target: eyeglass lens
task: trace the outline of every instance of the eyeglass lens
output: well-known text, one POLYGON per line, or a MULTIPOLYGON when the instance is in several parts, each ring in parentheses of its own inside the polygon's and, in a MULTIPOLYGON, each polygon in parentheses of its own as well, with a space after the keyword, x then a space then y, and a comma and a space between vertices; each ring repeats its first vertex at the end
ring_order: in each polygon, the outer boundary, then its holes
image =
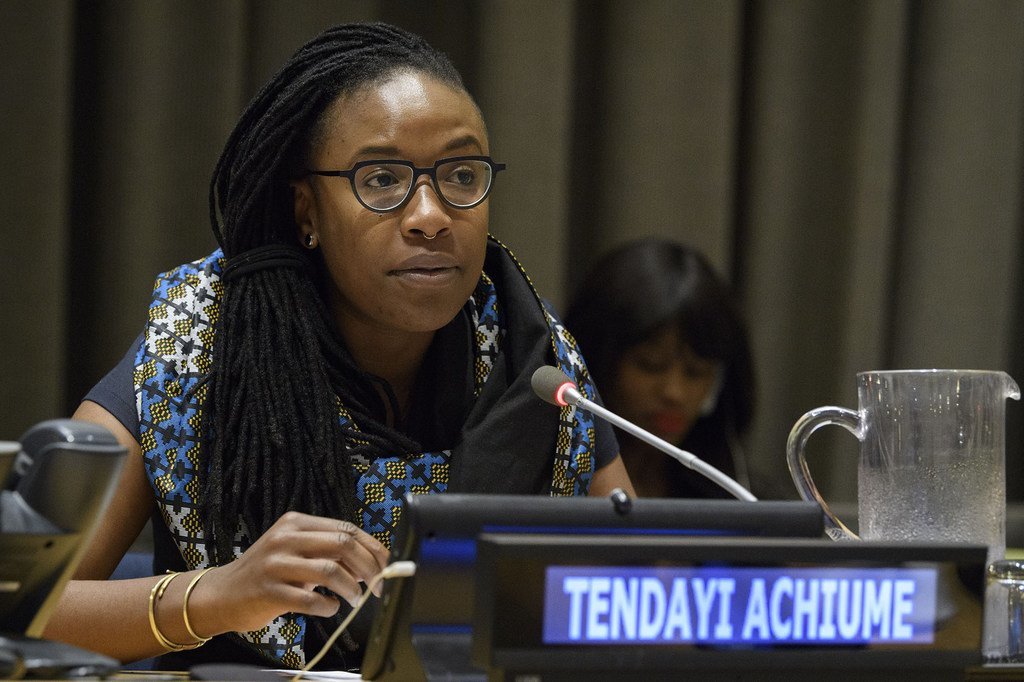
MULTIPOLYGON (((359 168, 354 175, 353 183, 360 200, 369 207, 376 210, 390 210, 403 202, 412 189, 414 171, 412 167, 404 164, 384 163, 370 165, 359 168)), ((467 207, 479 202, 486 194, 490 186, 492 172, 489 164, 482 160, 458 160, 437 165, 435 172, 435 188, 448 203, 460 207, 467 207)))

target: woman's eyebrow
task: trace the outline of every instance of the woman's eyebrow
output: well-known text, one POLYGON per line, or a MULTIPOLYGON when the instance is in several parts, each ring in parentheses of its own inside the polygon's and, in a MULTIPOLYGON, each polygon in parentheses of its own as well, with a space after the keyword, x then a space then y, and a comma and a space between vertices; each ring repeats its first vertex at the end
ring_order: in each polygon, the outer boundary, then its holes
MULTIPOLYGON (((397 146, 391 145, 369 145, 358 149, 354 157, 367 156, 376 156, 380 158, 401 158, 401 152, 397 146)), ((452 150, 474 145, 478 150, 482 150, 482 145, 478 137, 472 134, 467 134, 453 139, 443 146, 442 151, 447 152, 452 150)))
POLYGON ((445 151, 450 151, 459 148, 469 146, 475 146, 478 150, 482 150, 482 145, 477 137, 471 134, 466 134, 468 135, 461 136, 449 142, 444 148, 445 151))
POLYGON ((398 148, 394 146, 367 146, 357 150, 355 156, 365 156, 372 155, 380 157, 397 158, 399 154, 398 148))

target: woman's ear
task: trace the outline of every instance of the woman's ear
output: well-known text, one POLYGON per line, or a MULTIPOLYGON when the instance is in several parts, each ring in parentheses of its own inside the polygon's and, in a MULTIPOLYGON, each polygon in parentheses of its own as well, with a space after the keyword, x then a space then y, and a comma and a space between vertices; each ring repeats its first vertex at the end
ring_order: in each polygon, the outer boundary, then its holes
POLYGON ((317 222, 315 194, 308 178, 301 178, 290 183, 293 192, 294 208, 294 216, 296 228, 296 237, 301 245, 307 248, 315 248, 316 240, 316 226, 317 222))

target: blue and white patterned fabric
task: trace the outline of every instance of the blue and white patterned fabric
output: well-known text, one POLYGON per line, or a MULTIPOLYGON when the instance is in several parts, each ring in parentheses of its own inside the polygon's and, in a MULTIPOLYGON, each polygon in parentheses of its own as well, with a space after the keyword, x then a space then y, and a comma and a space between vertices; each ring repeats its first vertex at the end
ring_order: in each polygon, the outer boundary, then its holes
MULTIPOLYGON (((204 258, 160 275, 155 284, 146 331, 135 361, 134 380, 144 462, 161 514, 188 568, 197 569, 210 565, 210 553, 201 520, 201 483, 205 470, 202 454, 203 430, 202 407, 206 398, 223 286, 221 275, 225 258, 219 250, 204 258)), ((401 515, 403 495, 444 493, 448 487, 451 450, 412 455, 396 455, 369 461, 354 461, 358 518, 352 520, 389 547, 401 515)), ((593 417, 570 406, 561 409, 552 466, 550 495, 583 495, 587 492, 593 472, 594 428, 593 417)), ((505 340, 499 296, 492 281, 484 274, 469 303, 474 331, 474 395, 480 395, 505 340)), ((305 617, 286 613, 257 631, 237 634, 269 660, 289 669, 304 666, 303 644, 307 625, 305 617)), ((574 378, 584 394, 592 398, 595 392, 574 340, 546 306, 543 310, 550 329, 552 357, 561 369, 574 378)), ((234 539, 235 556, 239 556, 253 541, 240 520, 234 539)), ((338 414, 342 423, 352 420, 342 404, 338 414)))

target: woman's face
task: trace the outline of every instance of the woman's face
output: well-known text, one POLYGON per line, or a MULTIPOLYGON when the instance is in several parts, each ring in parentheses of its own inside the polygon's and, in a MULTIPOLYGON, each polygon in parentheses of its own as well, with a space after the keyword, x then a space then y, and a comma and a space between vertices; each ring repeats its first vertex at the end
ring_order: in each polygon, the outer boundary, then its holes
MULTIPOLYGON (((294 183, 300 242, 311 233, 329 271, 328 300, 343 336, 433 332, 451 321, 473 292, 482 270, 488 230, 487 202, 470 209, 457 209, 442 203, 428 177, 420 175, 406 204, 387 213, 376 213, 359 204, 348 178, 311 176, 294 183)), ((474 103, 465 93, 417 72, 399 72, 382 83, 369 85, 339 98, 326 113, 326 134, 322 143, 311 152, 310 167, 317 170, 344 170, 363 160, 408 160, 418 167, 432 166, 438 159, 463 155, 487 155, 489 150, 484 124, 474 103)))
POLYGON ((610 408, 666 441, 677 444, 683 440, 700 416, 703 404, 715 388, 720 366, 718 361, 698 356, 683 340, 677 328, 671 325, 651 338, 629 348, 620 360, 615 383, 606 398, 610 408))

